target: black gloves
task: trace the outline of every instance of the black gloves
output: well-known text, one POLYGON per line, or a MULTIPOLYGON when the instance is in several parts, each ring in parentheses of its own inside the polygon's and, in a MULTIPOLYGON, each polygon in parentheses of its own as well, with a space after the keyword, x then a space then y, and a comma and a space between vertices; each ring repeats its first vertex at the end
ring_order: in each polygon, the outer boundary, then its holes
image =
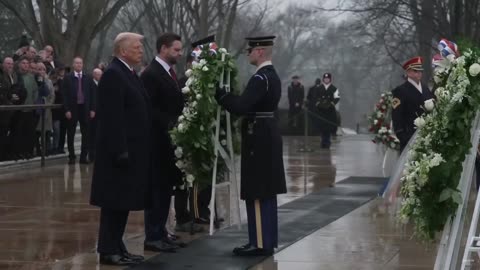
POLYGON ((124 152, 115 157, 114 164, 116 167, 123 168, 124 168, 128 167, 128 161, 129 159, 128 152, 124 152))
POLYGON ((220 103, 220 102, 223 98, 224 97, 228 94, 227 93, 224 87, 217 87, 215 95, 215 98, 218 103, 220 103))

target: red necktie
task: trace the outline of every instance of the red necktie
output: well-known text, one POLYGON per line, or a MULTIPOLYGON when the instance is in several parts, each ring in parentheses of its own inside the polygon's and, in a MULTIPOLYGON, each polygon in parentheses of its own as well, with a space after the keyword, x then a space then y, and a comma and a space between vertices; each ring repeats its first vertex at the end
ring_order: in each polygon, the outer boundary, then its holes
POLYGON ((172 78, 173 78, 176 83, 177 81, 177 77, 175 71, 174 72, 173 68, 170 68, 169 72, 172 78))

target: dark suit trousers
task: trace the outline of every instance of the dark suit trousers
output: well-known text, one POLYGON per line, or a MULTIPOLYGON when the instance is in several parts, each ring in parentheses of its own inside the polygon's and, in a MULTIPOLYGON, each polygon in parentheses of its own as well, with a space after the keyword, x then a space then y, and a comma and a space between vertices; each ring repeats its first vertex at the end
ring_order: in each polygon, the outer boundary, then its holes
POLYGON ((67 137, 67 141, 69 154, 69 158, 72 159, 76 157, 75 155, 74 140, 76 131, 77 123, 80 122, 81 140, 81 158, 86 158, 88 153, 89 146, 88 133, 88 127, 87 112, 85 112, 85 105, 77 105, 77 111, 74 115, 72 112, 72 119, 68 120, 67 137))
POLYGON ((171 197, 173 194, 173 187, 165 185, 161 187, 152 187, 153 204, 152 208, 144 211, 145 235, 146 235, 145 240, 146 242, 162 240, 164 238, 168 236, 168 232, 167 232, 165 227, 168 219, 171 199, 171 197))
POLYGON ((12 127, 10 135, 11 140, 10 142, 12 150, 11 152, 16 154, 29 155, 33 154, 36 136, 35 131, 38 120, 38 116, 32 110, 27 112, 17 112, 12 123, 12 127))
POLYGON ((129 211, 123 210, 113 210, 101 208, 100 221, 99 235, 98 239, 97 252, 103 254, 121 254, 127 251, 122 239, 128 219, 129 211))
POLYGON ((68 125, 67 119, 63 117, 60 121, 60 131, 59 135, 58 146, 57 146, 59 151, 64 151, 65 139, 67 133, 68 125))
POLYGON ((92 118, 94 119, 90 119, 89 128, 89 146, 88 153, 90 161, 93 161, 95 158, 95 150, 96 132, 97 122, 96 118, 92 118))

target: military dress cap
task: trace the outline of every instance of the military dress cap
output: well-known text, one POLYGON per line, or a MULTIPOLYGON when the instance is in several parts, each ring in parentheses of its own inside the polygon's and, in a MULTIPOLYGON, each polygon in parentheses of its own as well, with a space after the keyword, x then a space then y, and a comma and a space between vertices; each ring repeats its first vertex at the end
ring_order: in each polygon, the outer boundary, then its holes
POLYGON ((214 42, 215 42, 215 35, 211 35, 196 41, 191 44, 192 48, 195 48, 200 45, 208 44, 214 42))
POLYGON ((258 47, 262 47, 273 46, 274 44, 273 40, 277 37, 275 36, 264 36, 262 37, 248 37, 244 38, 248 41, 248 46, 251 48, 258 47))
POLYGON ((419 56, 409 59, 407 62, 404 63, 403 68, 406 71, 410 70, 410 69, 418 71, 423 71, 423 67, 422 66, 423 62, 423 58, 419 56))
POLYGON ((327 78, 331 79, 332 77, 331 73, 324 73, 323 75, 323 79, 327 78))

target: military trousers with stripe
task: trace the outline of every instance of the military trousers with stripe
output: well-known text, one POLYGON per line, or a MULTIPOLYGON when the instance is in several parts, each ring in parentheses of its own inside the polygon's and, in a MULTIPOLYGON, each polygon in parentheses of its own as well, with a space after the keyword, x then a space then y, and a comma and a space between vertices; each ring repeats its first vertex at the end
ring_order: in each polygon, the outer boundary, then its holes
POLYGON ((267 249, 275 249, 278 245, 278 223, 277 200, 276 196, 268 199, 250 200, 246 200, 246 206, 248 222, 249 241, 250 245, 260 248, 267 249))

